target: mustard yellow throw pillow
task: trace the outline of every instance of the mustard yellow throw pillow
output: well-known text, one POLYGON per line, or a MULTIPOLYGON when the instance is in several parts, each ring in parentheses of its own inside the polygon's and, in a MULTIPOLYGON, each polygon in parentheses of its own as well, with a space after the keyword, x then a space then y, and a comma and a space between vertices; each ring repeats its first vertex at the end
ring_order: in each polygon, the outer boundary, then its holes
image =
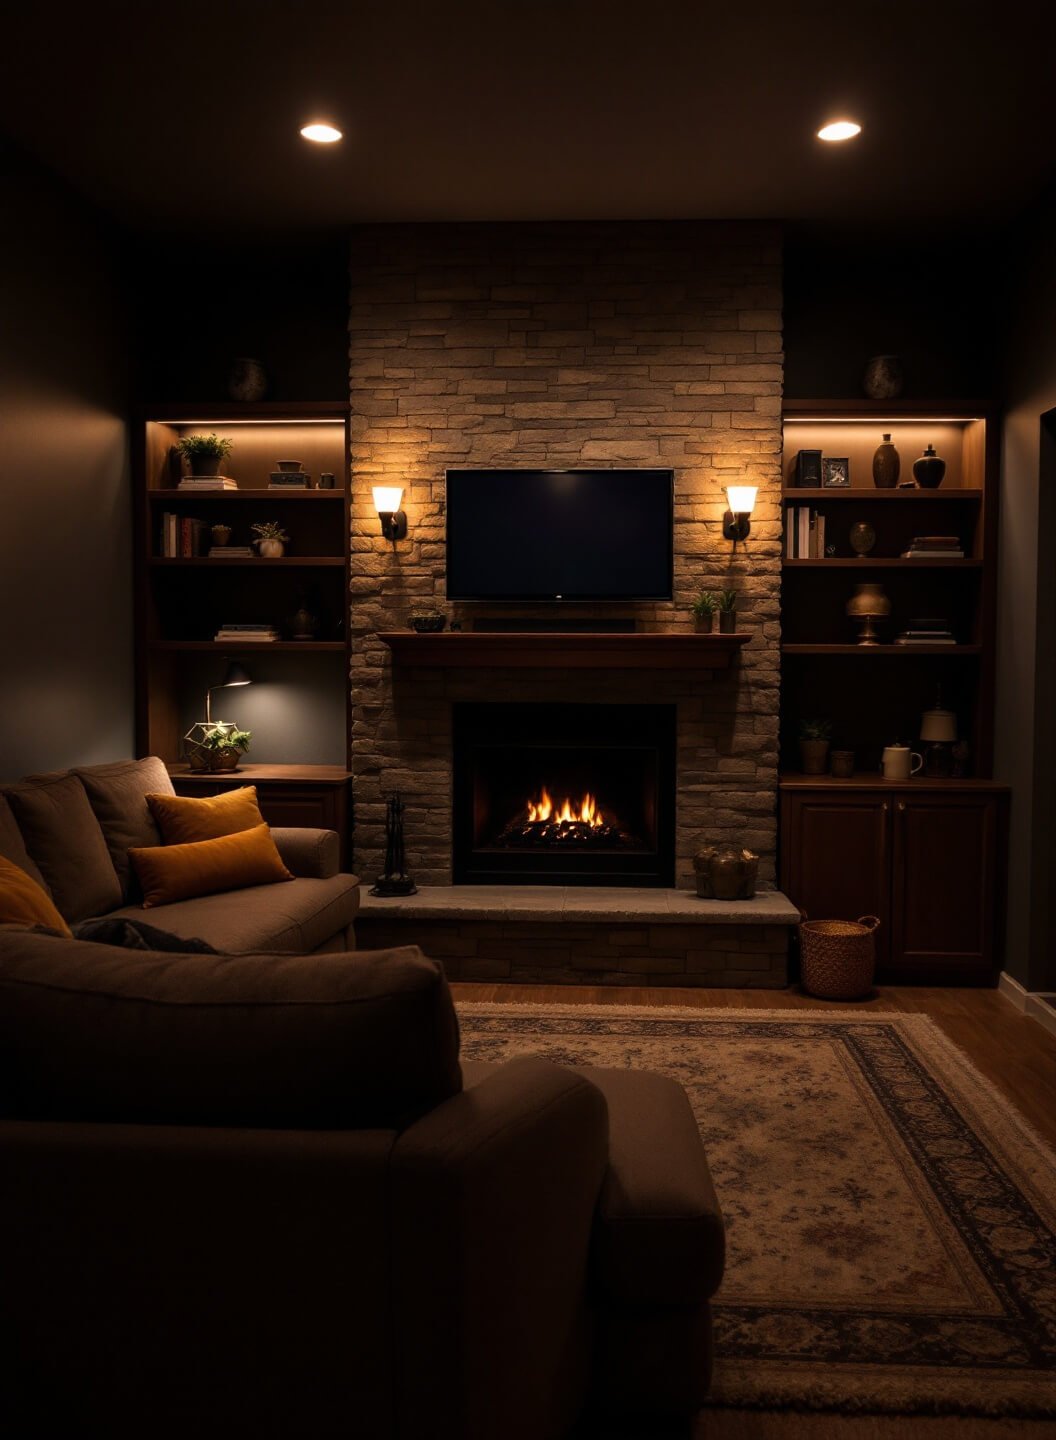
POLYGON ((129 855, 144 894, 143 909, 238 888, 294 879, 282 861, 267 824, 262 823, 252 829, 204 841, 158 847, 132 847, 129 855))
POLYGON ((64 919, 42 887, 17 865, 0 856, 0 924, 12 924, 30 927, 40 925, 56 930, 67 936, 71 933, 64 919))
POLYGON ((148 793, 146 798, 165 845, 183 844, 208 840, 241 832, 258 827, 264 822, 258 806, 256 786, 248 786, 203 798, 193 798, 164 794, 148 793))

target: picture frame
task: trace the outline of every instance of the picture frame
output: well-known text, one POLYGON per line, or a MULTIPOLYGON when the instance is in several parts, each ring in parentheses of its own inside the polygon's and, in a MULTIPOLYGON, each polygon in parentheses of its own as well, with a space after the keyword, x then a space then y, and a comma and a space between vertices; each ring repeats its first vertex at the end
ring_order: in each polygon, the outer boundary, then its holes
POLYGON ((848 488, 850 484, 850 466, 848 457, 825 457, 822 461, 822 467, 821 482, 822 488, 848 488))

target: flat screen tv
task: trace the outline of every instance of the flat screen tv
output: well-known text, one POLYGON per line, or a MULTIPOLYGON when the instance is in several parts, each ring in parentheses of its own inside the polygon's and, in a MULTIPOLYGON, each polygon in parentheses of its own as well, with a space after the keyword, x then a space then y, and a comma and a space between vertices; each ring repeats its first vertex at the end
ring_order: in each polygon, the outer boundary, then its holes
POLYGON ((452 600, 475 601, 563 602, 664 600, 672 598, 673 536, 673 473, 670 469, 542 470, 537 469, 469 470, 447 470, 447 597, 452 600))

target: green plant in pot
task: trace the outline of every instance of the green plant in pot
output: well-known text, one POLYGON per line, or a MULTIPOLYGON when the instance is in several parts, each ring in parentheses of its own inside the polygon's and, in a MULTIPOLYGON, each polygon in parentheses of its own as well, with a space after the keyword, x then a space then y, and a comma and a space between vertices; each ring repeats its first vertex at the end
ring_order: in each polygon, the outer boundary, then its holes
POLYGON ((731 634, 736 632, 736 616, 737 592, 730 589, 719 591, 716 602, 716 606, 719 616, 719 632, 725 634, 731 634))
POLYGON ((177 447, 182 457, 187 460, 190 474, 196 477, 207 477, 219 475, 221 462, 232 450, 232 442, 227 439, 220 439, 214 432, 207 436, 198 434, 185 436, 180 439, 177 447))
POLYGON ((230 771, 237 769, 241 756, 248 751, 252 735, 251 731, 240 729, 233 725, 219 723, 203 735, 200 743, 205 759, 207 769, 230 771))
POLYGON ((714 613, 717 607, 717 601, 715 596, 711 591, 703 590, 691 604, 690 608, 697 622, 697 629, 703 633, 710 633, 713 628, 714 613))
POLYGON ((278 522, 260 522, 252 524, 251 529, 255 537, 258 553, 263 558, 281 558, 285 552, 285 547, 289 542, 290 536, 278 522))
POLYGON ((828 720, 820 719, 808 719, 800 722, 799 733, 799 743, 802 774, 821 775, 827 772, 832 727, 828 720))

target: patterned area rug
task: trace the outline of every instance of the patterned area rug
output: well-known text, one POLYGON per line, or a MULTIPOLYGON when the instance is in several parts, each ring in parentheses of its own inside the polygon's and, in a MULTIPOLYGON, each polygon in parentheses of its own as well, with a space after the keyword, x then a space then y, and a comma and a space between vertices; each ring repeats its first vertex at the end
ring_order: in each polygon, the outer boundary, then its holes
POLYGON ((459 1006, 465 1057, 498 1061, 530 1052, 564 1063, 656 1070, 676 1078, 690 1095, 727 1223, 729 1264, 715 1305, 717 1358, 712 1400, 719 1405, 1034 1416, 1056 1415, 1056 1159, 1011 1107, 927 1017, 905 1015, 467 1003, 459 1006))

